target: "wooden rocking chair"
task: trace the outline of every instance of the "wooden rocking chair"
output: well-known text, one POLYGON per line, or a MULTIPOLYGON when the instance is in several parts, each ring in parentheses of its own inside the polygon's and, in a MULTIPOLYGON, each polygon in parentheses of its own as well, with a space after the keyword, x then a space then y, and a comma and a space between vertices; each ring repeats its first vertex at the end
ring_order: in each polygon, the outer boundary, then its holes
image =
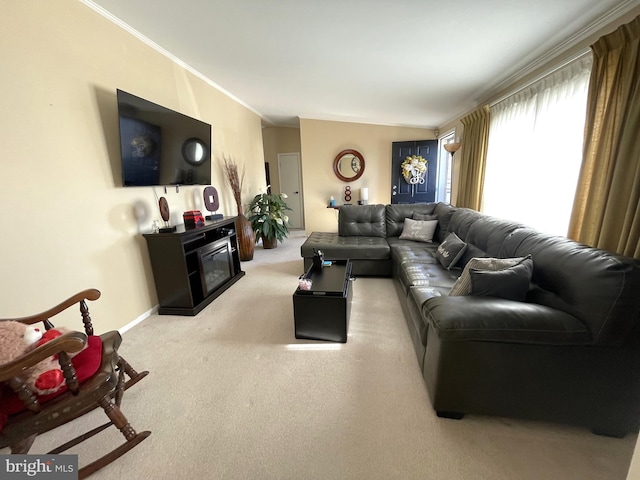
POLYGON ((52 450, 48 454, 59 454, 113 425, 121 431, 126 441, 115 449, 79 470, 79 479, 85 478, 120 457, 150 435, 149 431, 137 433, 131 426, 121 410, 120 406, 124 391, 147 375, 147 371, 138 373, 117 353, 122 340, 118 331, 111 331, 99 336, 94 335, 86 300, 97 300, 101 293, 93 288, 78 293, 45 312, 27 317, 10 319, 0 319, 0 322, 11 320, 31 325, 43 321, 46 330, 53 328, 50 318, 79 303, 85 333, 75 332, 66 333, 40 346, 19 358, 0 366, 0 413, 5 421, 0 426, 0 448, 10 447, 13 454, 27 454, 37 436, 80 417, 98 407, 102 407, 110 421, 79 436, 52 450), (27 387, 20 376, 26 369, 56 354, 67 385, 59 392, 45 396, 38 396, 27 387), (83 355, 88 356, 91 348, 97 370, 89 373, 80 365, 83 355), (69 355, 80 351, 88 347, 72 359, 69 355), (125 373, 129 378, 125 382, 125 373))

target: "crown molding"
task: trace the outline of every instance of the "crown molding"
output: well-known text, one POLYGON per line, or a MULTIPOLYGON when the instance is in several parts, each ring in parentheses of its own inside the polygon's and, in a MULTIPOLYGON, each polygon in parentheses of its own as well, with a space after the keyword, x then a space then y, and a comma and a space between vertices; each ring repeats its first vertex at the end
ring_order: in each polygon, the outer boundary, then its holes
POLYGON ((332 115, 319 116, 299 115, 299 119, 305 120, 322 121, 338 123, 344 123, 368 125, 388 127, 410 128, 426 130, 434 130, 438 127, 413 124, 392 123, 369 121, 358 119, 347 118, 340 116, 330 116, 332 115))
MULTIPOLYGON (((611 24, 636 8, 640 6, 640 0, 625 0, 583 28, 579 30, 559 44, 552 48, 542 55, 529 62, 525 66, 502 80, 498 83, 491 86, 477 97, 476 105, 486 103, 499 94, 545 65, 560 57, 569 50, 611 24)), ((569 59, 564 59, 563 65, 584 54, 586 50, 582 50, 569 59)))
POLYGON ((191 66, 186 63, 163 48, 135 29, 100 6, 96 4, 91 0, 78 0, 82 3, 110 21, 126 31, 168 59, 191 73, 206 83, 231 99, 260 117, 263 118, 263 115, 245 102, 234 95, 191 66))

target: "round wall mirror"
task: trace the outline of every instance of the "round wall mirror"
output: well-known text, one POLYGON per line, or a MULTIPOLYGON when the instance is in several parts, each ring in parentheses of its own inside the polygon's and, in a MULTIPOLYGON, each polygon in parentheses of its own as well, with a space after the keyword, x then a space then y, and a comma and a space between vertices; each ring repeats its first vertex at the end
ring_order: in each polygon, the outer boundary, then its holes
POLYGON ((333 164, 334 172, 339 179, 345 182, 349 182, 354 181, 360 178, 364 172, 365 166, 365 162, 363 156, 357 150, 348 149, 340 152, 336 157, 333 164))
POLYGON ((203 163, 207 156, 206 147, 205 143, 201 140, 194 137, 186 140, 183 145, 182 150, 183 158, 189 163, 193 165, 197 166, 203 163))

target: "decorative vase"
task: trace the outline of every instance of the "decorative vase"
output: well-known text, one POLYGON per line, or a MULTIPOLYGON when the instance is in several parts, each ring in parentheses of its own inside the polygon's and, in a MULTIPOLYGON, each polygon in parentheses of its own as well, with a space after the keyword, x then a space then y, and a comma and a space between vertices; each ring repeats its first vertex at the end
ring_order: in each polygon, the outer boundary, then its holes
POLYGON ((262 237, 263 247, 263 248, 268 249, 278 248, 277 247, 277 238, 267 239, 269 238, 262 237))
POLYGON ((236 230, 240 261, 249 261, 253 259, 255 246, 255 233, 248 219, 241 213, 239 213, 236 220, 236 230))

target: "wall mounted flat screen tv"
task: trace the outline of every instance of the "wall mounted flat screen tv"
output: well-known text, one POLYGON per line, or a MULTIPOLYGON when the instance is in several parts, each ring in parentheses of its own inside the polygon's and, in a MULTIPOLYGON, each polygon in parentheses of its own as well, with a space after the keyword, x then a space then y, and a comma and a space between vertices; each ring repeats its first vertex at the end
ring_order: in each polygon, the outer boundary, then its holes
POLYGON ((211 181, 211 125, 118 89, 117 95, 123 186, 196 185, 209 185, 211 181))

